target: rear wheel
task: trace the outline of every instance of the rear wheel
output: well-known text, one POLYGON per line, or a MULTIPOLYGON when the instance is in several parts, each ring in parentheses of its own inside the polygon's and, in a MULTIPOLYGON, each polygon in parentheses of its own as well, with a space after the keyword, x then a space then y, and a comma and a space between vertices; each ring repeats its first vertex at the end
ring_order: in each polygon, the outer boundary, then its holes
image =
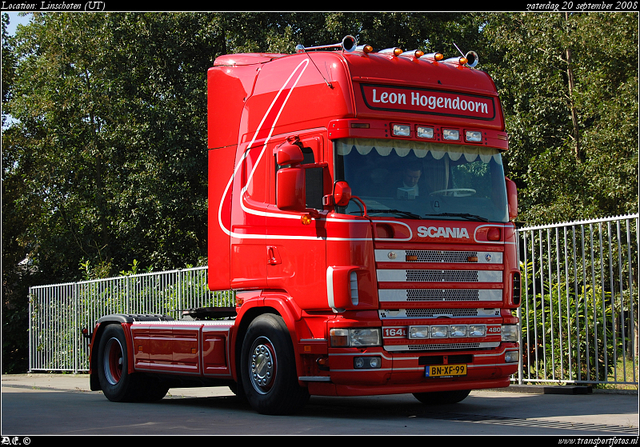
POLYGON ((158 379, 138 374, 129 374, 128 367, 127 345, 123 328, 118 323, 107 326, 100 340, 98 352, 98 375, 101 388, 104 394, 109 400, 119 402, 144 401, 148 402, 162 399, 168 391, 168 386, 158 379))
POLYGON ((452 404, 457 403, 465 399, 469 395, 471 390, 456 390, 452 391, 433 392, 421 393, 413 393, 414 397, 424 404, 431 405, 452 404))
POLYGON ((110 324, 105 329, 100 340, 98 352, 98 375, 101 388, 104 394, 109 400, 119 402, 135 400, 136 394, 136 376, 128 373, 128 361, 126 347, 126 341, 123 328, 118 324, 110 324))
POLYGON ((250 325, 243 342, 241 358, 241 373, 243 389, 247 399, 252 407, 261 414, 290 414, 302 408, 306 403, 309 397, 307 390, 298 384, 294 352, 289 334, 285 324, 280 316, 269 314, 263 314, 255 319, 250 325))

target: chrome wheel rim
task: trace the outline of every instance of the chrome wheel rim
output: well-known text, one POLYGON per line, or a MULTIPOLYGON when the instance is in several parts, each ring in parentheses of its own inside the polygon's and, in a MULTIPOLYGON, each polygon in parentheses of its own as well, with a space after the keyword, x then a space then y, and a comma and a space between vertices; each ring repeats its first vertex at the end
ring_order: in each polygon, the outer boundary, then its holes
POLYGON ((253 388, 261 394, 265 394, 269 392, 273 384, 276 372, 276 353, 272 342, 267 337, 260 337, 252 343, 251 354, 249 360, 250 378, 253 388))

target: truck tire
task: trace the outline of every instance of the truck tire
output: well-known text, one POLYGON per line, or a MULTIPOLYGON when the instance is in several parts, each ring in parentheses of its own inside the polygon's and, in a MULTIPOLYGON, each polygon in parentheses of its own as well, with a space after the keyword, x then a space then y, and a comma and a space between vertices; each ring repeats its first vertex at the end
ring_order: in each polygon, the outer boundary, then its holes
POLYGON ((110 401, 119 402, 128 402, 137 400, 138 394, 138 377, 134 374, 128 374, 128 358, 126 349, 127 345, 123 328, 118 324, 109 324, 105 329, 99 342, 97 363, 98 375, 100 386, 104 394, 110 401))
POLYGON ((422 393, 413 393, 414 397, 421 402, 428 405, 433 405, 452 404, 457 403, 465 399, 469 395, 471 390, 455 390, 453 391, 432 392, 422 393))
POLYGON ((250 325, 243 341, 241 355, 241 368, 242 385, 246 398, 251 406, 258 412, 262 414, 291 414, 302 408, 306 403, 309 397, 307 389, 300 386, 297 379, 295 357, 290 337, 283 319, 279 316, 271 314, 263 314, 256 318, 250 325))
POLYGON ((167 394, 169 387, 164 381, 152 375, 141 375, 138 379, 136 384, 137 394, 135 400, 141 402, 154 402, 162 399, 167 394))

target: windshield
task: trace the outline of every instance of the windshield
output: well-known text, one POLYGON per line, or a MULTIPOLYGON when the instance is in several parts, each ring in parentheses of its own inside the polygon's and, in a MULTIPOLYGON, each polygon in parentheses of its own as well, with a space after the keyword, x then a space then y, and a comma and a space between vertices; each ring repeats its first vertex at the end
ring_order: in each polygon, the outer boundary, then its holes
MULTIPOLYGON (((335 143, 336 179, 349 182, 353 194, 365 202, 369 216, 394 215, 399 217, 429 219, 465 219, 496 222, 508 222, 508 214, 505 181, 501 155, 498 150, 490 148, 400 140, 370 139, 340 139, 335 143)), ((362 213, 357 202, 351 201, 349 205, 337 211, 349 214, 362 213)))

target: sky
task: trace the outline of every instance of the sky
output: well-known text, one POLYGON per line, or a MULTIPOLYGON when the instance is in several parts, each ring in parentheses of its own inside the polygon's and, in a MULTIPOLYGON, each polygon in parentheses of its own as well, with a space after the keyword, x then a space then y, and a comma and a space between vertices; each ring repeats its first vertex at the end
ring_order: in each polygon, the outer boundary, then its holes
POLYGON ((18 12, 3 12, 3 14, 8 14, 9 16, 8 34, 11 35, 15 34, 15 31, 18 24, 27 24, 30 20, 31 15, 29 13, 25 16, 20 16, 18 12))

